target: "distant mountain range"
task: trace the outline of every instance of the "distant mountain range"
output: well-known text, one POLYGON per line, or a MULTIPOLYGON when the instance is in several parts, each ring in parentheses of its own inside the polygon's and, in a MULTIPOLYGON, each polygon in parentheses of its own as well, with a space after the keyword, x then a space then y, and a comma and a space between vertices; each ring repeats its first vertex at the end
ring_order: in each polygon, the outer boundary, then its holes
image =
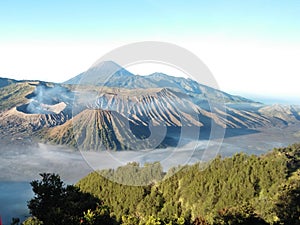
POLYGON ((111 61, 104 61, 95 66, 91 68, 87 71, 78 75, 71 79, 64 82, 64 84, 70 84, 75 85, 79 84, 84 85, 93 85, 111 87, 116 87, 130 89, 138 89, 161 88, 170 88, 181 92, 187 94, 200 98, 220 101, 223 97, 225 102, 249 102, 253 103, 254 101, 238 96, 234 96, 207 86, 200 84, 194 80, 180 77, 175 77, 171 76, 161 73, 154 73, 147 76, 134 75, 128 71, 117 64, 111 61))
POLYGON ((146 76, 135 75, 111 61, 105 61, 61 84, 39 81, 18 81, 0 77, 0 136, 3 141, 23 144, 42 141, 61 145, 65 145, 87 150, 101 150, 105 149, 120 150, 130 149, 134 150, 158 147, 176 146, 180 138, 191 138, 196 128, 202 130, 196 139, 208 138, 211 131, 212 125, 226 129, 226 135, 239 135, 246 131, 254 132, 261 128, 287 126, 300 122, 300 106, 265 105, 239 96, 235 96, 198 83, 193 80, 156 73, 146 76), (147 141, 148 136, 157 141, 156 145, 147 141), (182 131, 184 127, 185 132, 183 137, 182 131))

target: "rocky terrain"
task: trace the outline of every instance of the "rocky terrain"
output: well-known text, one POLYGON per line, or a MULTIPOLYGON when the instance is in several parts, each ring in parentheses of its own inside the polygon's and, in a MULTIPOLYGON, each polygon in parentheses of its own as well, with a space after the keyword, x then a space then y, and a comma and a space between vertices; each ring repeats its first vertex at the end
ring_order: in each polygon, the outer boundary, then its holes
POLYGON ((219 127, 231 132, 230 135, 240 135, 247 131, 257 131, 262 128, 283 127, 297 124, 300 120, 300 107, 284 105, 266 105, 241 97, 232 95, 200 84, 193 80, 170 76, 160 73, 143 76, 134 75, 112 62, 104 62, 62 84, 49 83, 40 81, 17 81, 4 78, 0 78, 0 133, 2 141, 10 142, 48 142, 53 144, 66 145, 86 150, 101 150, 105 149, 120 150, 129 149, 133 150, 172 146, 177 146, 179 138, 192 139, 207 139, 212 131, 212 127, 219 127))

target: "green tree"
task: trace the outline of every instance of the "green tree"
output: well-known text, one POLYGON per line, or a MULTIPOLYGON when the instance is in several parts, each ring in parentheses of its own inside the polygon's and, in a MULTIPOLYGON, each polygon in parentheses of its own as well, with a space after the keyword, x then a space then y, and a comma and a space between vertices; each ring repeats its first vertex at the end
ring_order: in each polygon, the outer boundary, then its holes
POLYGON ((22 224, 23 225, 43 225, 43 222, 39 220, 35 217, 29 217, 29 218, 25 220, 22 224))
POLYGON ((298 170, 296 174, 290 178, 290 179, 281 189, 279 193, 277 202, 275 206, 276 206, 275 210, 277 215, 279 218, 280 224, 290 224, 299 225, 300 223, 300 170, 298 170))
POLYGON ((89 210, 94 210, 102 206, 100 200, 94 197, 90 194, 81 192, 79 188, 71 185, 65 186, 58 174, 50 174, 46 173, 40 174, 43 180, 36 180, 31 182, 32 188, 35 194, 34 198, 29 201, 28 206, 32 215, 41 221, 45 224, 50 225, 62 225, 71 224, 73 225, 80 224, 81 218, 84 216, 83 213, 89 210))
POLYGON ((266 222, 255 213, 252 208, 247 205, 246 206, 236 207, 220 210, 214 220, 214 225, 254 225, 252 224, 259 225, 268 225, 268 223, 266 222))
POLYGON ((198 217, 193 221, 192 225, 209 225, 209 223, 202 217, 198 217))
POLYGON ((150 216, 145 220, 147 221, 143 224, 148 225, 161 225, 162 224, 159 218, 155 218, 154 216, 150 216))
POLYGON ((280 218, 281 223, 297 224, 299 210, 298 185, 299 179, 291 179, 300 167, 300 144, 284 148, 276 149, 260 156, 240 153, 233 156, 224 158, 220 156, 208 163, 200 163, 178 167, 181 169, 170 169, 170 173, 166 175, 161 172, 160 165, 146 164, 142 167, 137 163, 131 163, 122 168, 103 171, 100 174, 107 174, 122 182, 128 180, 138 181, 151 180, 151 184, 143 186, 129 186, 117 184, 106 179, 98 173, 94 172, 81 180, 77 185, 85 192, 91 193, 104 201, 110 208, 112 213, 118 222, 124 221, 121 216, 128 218, 127 223, 131 218, 137 218, 143 225, 149 216, 160 219, 160 224, 177 225, 177 218, 183 217, 186 225, 194 221, 194 224, 213 224, 214 220, 218 220, 221 224, 247 224, 256 222, 257 224, 276 223, 280 218), (159 182, 152 177, 165 176, 163 181, 159 182), (202 215, 205 221, 197 219, 197 215, 202 215))
POLYGON ((139 219, 136 217, 131 215, 127 216, 123 215, 125 216, 122 216, 122 223, 120 224, 125 225, 138 225, 139 223, 139 219))

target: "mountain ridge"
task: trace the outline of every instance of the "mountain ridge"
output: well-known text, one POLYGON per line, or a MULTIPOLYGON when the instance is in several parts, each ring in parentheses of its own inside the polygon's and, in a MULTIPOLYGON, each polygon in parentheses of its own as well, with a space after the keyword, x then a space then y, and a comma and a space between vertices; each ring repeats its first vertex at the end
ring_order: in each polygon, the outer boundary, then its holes
POLYGON ((234 96, 216 89, 201 84, 191 79, 170 76, 162 73, 154 73, 144 77, 132 74, 113 62, 103 62, 98 69, 96 64, 91 70, 82 75, 75 76, 72 82, 80 82, 75 84, 61 84, 39 81, 18 81, 5 78, 0 79, 4 85, 0 89, 0 136, 8 138, 14 135, 27 138, 33 135, 37 137, 42 141, 73 146, 78 146, 86 150, 101 147, 116 150, 127 150, 133 147, 144 148, 152 147, 145 140, 154 133, 161 142, 156 147, 176 146, 181 134, 181 129, 189 130, 184 136, 188 141, 191 136, 195 139, 208 138, 213 126, 228 130, 235 130, 232 135, 239 135, 239 131, 245 130, 259 132, 259 128, 283 127, 300 122, 300 107, 292 106, 287 107, 266 105, 238 96, 234 96), (104 77, 111 74, 114 70, 113 77, 109 79, 107 84, 102 82, 104 77), (201 128, 201 136, 195 133, 201 128))
POLYGON ((143 88, 155 88, 166 87, 176 89, 182 92, 187 93, 194 95, 198 95, 203 99, 219 100, 223 97, 225 102, 229 102, 231 101, 235 102, 239 101, 240 102, 259 103, 254 101, 240 96, 232 95, 226 93, 217 89, 212 88, 206 85, 201 84, 194 80, 189 78, 188 79, 181 77, 174 77, 163 73, 157 72, 150 74, 145 76, 135 75, 123 68, 119 65, 111 61, 105 61, 105 62, 97 64, 92 67, 86 71, 62 83, 65 84, 80 85, 91 85, 113 87, 121 87, 130 89, 143 88), (217 93, 218 97, 214 97, 217 93))

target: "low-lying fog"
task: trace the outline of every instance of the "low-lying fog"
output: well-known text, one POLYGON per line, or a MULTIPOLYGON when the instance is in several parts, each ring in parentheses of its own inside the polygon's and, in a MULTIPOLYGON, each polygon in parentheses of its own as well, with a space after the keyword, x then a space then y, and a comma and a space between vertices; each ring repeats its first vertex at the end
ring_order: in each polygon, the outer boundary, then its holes
POLYGON ((148 162, 160 161, 166 171, 171 166, 181 164, 192 163, 201 160, 205 160, 213 158, 216 154, 220 154, 224 156, 229 156, 242 151, 251 154, 260 154, 272 149, 274 147, 280 147, 297 142, 299 137, 299 126, 295 126, 283 129, 274 129, 262 130, 261 132, 227 138, 220 144, 219 140, 210 141, 200 141, 196 143, 192 143, 179 149, 171 148, 152 151, 131 152, 127 151, 119 152, 102 152, 96 153, 88 152, 83 154, 66 149, 66 148, 41 144, 36 147, 28 148, 15 148, 5 149, 0 146, 0 215, 5 225, 10 223, 12 217, 19 217, 22 221, 28 213, 26 203, 32 196, 31 187, 29 182, 40 177, 38 174, 44 172, 59 173, 64 181, 68 183, 75 183, 94 169, 115 168, 132 161, 143 163, 148 162), (207 147, 209 149, 204 151, 207 147))

